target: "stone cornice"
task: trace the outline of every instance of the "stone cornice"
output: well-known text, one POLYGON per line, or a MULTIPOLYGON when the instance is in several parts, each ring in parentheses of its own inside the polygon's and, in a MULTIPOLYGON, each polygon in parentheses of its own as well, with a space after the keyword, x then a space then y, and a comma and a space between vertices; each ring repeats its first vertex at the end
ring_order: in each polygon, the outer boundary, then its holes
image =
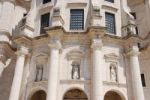
MULTIPOLYGON (((148 41, 149 38, 142 38, 139 36, 135 34, 128 34, 127 36, 121 37, 113 35, 106 34, 106 28, 104 27, 96 26, 92 26, 88 28, 87 28, 86 32, 80 33, 82 32, 66 32, 64 28, 61 26, 58 26, 54 27, 48 27, 44 29, 46 30, 48 34, 46 34, 32 38, 29 38, 29 40, 33 41, 34 47, 36 44, 39 45, 43 45, 43 41, 44 43, 48 43, 51 39, 56 37, 59 38, 61 43, 64 44, 62 43, 78 42, 80 44, 85 44, 89 45, 91 44, 91 40, 94 38, 101 38, 103 42, 103 44, 107 44, 112 43, 122 47, 131 46, 131 45, 139 42, 142 43, 146 41, 148 41), (39 44, 37 44, 38 42, 39 44)), ((140 50, 143 51, 143 49, 140 50)), ((31 41, 30 43, 32 43, 31 41)))

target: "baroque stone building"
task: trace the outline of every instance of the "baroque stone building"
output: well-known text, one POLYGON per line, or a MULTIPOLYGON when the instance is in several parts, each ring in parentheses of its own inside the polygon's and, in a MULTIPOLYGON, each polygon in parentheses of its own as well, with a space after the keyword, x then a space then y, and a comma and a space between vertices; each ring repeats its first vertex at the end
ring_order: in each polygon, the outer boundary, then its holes
POLYGON ((0 100, 150 100, 150 72, 150 34, 150 0, 0 0, 0 100))

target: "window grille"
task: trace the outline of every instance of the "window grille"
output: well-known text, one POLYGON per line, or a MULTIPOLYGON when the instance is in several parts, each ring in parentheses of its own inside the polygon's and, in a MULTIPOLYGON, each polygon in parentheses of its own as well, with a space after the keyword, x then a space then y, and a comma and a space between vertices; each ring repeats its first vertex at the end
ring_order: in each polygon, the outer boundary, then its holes
POLYGON ((70 30, 83 30, 84 28, 84 10, 82 9, 71 9, 70 12, 70 30))
POLYGON ((105 19, 107 30, 108 33, 112 34, 116 34, 116 30, 115 19, 115 15, 110 13, 107 13, 106 11, 105 16, 106 18, 105 19))

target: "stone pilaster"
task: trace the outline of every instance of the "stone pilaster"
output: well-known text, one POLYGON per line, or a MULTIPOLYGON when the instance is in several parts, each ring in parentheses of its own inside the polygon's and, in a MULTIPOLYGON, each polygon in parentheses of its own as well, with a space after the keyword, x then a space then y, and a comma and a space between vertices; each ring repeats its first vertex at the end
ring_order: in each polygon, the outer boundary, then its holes
POLYGON ((103 63, 103 55, 104 57, 102 50, 102 45, 103 47, 102 40, 100 39, 93 39, 92 43, 92 47, 91 45, 93 52, 92 56, 93 58, 92 57, 93 64, 92 77, 91 81, 92 79, 92 93, 91 91, 92 95, 92 100, 102 100, 103 94, 102 95, 103 91, 103 84, 102 80, 103 82, 102 75, 102 67, 104 66, 103 63))
POLYGON ((19 98, 21 86, 23 74, 24 69, 25 57, 28 53, 28 48, 27 48, 24 46, 20 46, 20 47, 17 52, 16 55, 17 53, 17 60, 15 70, 14 76, 11 89, 10 93, 9 100, 19 100, 19 98))
POLYGON ((49 68, 48 83, 48 88, 47 99, 45 100, 57 100, 57 96, 58 92, 57 89, 58 91, 58 82, 59 78, 58 80, 59 70, 59 49, 61 48, 61 44, 59 40, 52 40, 49 45, 50 49, 50 53, 49 64, 49 68))
POLYGON ((21 36, 23 37, 18 37, 13 39, 13 42, 15 42, 17 46, 17 53, 16 51, 17 58, 15 70, 12 84, 10 93, 9 100, 19 100, 20 92, 22 83, 22 79, 24 70, 24 66, 26 57, 29 53, 29 49, 31 48, 32 44, 31 40, 29 38, 25 37, 21 36))
POLYGON ((138 56, 140 52, 139 53, 139 49, 137 45, 133 45, 129 51, 128 54, 130 61, 130 66, 132 81, 133 94, 134 100, 145 100, 143 89, 141 79, 140 67, 139 63, 138 56))

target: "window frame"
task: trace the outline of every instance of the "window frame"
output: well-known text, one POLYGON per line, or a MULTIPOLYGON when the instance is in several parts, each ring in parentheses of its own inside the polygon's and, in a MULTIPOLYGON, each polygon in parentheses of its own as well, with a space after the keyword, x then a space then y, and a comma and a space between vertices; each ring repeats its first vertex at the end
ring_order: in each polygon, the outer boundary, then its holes
POLYGON ((84 31, 85 27, 85 22, 84 24, 85 19, 84 18, 84 13, 85 15, 84 9, 80 8, 82 9, 70 9, 70 17, 69 30, 72 31, 84 31), (72 10, 77 11, 78 10, 84 12, 81 14, 83 15, 79 17, 82 17, 82 20, 77 20, 77 22, 76 23, 74 22, 76 24, 79 22, 81 21, 80 25, 82 22, 82 26, 77 28, 78 27, 73 26, 75 27, 72 27, 72 18, 71 13, 72 15, 71 11, 74 11, 72 10))
MULTIPOLYGON (((46 32, 44 30, 45 27, 49 27, 50 25, 50 12, 49 12, 42 14, 40 17, 40 34, 45 34, 46 32), (48 19, 47 23, 48 21, 48 25, 44 26, 42 24, 43 20, 42 22, 43 19, 42 18, 44 15, 46 17, 47 14, 49 16, 47 17, 48 19)), ((45 20, 46 20, 46 19, 45 18, 45 20)))
POLYGON ((116 35, 117 33, 117 28, 116 19, 116 15, 113 13, 109 12, 105 12, 105 25, 107 29, 106 30, 108 34, 112 35, 116 35), (107 19, 106 18, 107 14, 112 15, 113 15, 113 21, 114 23, 113 24, 114 28, 113 26, 114 32, 109 32, 107 26, 107 22, 106 21, 107 19))

